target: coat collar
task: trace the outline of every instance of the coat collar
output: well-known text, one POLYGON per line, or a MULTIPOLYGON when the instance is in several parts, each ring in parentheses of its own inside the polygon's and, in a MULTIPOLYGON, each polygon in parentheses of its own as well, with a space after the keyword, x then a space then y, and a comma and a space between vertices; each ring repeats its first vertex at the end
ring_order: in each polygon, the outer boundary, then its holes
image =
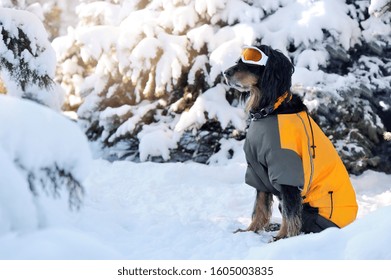
POLYGON ((265 107, 258 110, 250 111, 250 116, 253 121, 255 120, 255 121, 260 119, 265 118, 276 110, 284 101, 289 102, 290 102, 292 98, 292 94, 288 93, 288 91, 286 91, 283 95, 279 97, 273 105, 270 105, 265 107))

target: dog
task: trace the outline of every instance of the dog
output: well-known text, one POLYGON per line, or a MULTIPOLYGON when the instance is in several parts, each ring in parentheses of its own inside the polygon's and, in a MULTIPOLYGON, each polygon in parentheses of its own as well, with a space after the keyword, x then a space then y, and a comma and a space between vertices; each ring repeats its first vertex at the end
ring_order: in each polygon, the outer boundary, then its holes
POLYGON ((244 46, 242 52, 236 64, 223 72, 227 85, 241 92, 241 99, 246 101, 246 111, 250 114, 251 120, 246 136, 244 147, 245 156, 248 164, 245 179, 246 183, 257 189, 251 224, 245 229, 239 229, 234 233, 249 231, 257 232, 268 229, 272 212, 273 195, 280 200, 279 208, 282 216, 282 222, 279 230, 274 240, 296 236, 302 233, 319 232, 330 227, 342 228, 355 220, 358 208, 355 193, 347 171, 332 143, 310 116, 306 107, 301 98, 291 91, 294 67, 290 60, 280 51, 266 45, 244 46))

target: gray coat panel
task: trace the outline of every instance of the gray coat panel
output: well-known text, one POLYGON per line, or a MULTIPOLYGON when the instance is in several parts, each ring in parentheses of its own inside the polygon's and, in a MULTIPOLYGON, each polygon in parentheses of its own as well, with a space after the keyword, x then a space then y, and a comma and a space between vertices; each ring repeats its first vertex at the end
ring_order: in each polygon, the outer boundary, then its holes
POLYGON ((275 115, 251 122, 247 134, 244 149, 248 166, 245 178, 246 183, 260 191, 273 193, 278 196, 281 190, 281 185, 287 185, 302 188, 304 184, 304 172, 301 157, 294 151, 281 148, 278 121, 278 117, 275 115))

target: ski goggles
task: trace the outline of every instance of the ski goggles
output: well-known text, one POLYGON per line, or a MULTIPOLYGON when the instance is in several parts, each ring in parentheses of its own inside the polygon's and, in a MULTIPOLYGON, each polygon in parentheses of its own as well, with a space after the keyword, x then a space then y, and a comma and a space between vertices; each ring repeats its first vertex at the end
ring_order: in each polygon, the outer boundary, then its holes
POLYGON ((262 66, 266 66, 267 60, 268 60, 268 56, 259 49, 255 47, 251 46, 244 46, 242 49, 241 57, 240 57, 243 62, 245 63, 258 65, 262 66))

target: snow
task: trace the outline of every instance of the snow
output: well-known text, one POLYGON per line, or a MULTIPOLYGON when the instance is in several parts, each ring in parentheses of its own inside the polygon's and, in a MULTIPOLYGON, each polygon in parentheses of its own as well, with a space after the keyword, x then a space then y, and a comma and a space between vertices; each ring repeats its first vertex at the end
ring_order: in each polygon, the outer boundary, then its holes
POLYGON ((89 4, 84 3, 80 3, 76 8, 76 12, 80 17, 85 18, 98 18, 103 16, 102 22, 109 24, 118 25, 123 18, 124 17, 118 16, 121 14, 120 7, 116 5, 109 3, 100 1, 100 2, 89 3, 89 4))
POLYGON ((360 219, 347 227, 341 230, 331 228, 324 231, 320 234, 312 234, 304 236, 299 236, 290 240, 284 240, 259 248, 251 248, 248 257, 251 259, 297 259, 298 255, 302 256, 298 259, 304 259, 308 260, 315 259, 363 259, 368 260, 391 259, 391 252, 385 248, 385 244, 390 244, 391 236, 383 233, 391 231, 391 227, 390 223, 384 222, 389 216, 391 212, 391 207, 388 206, 366 216, 366 219, 360 219), (371 245, 364 245, 369 243, 371 245))
MULTIPOLYGON (((348 50, 361 40, 372 42, 378 36, 390 36, 389 20, 379 17, 387 0, 371 0, 369 12, 377 16, 367 19, 360 27, 344 1, 274 0, 260 1, 250 5, 246 1, 206 0, 151 1, 143 11, 136 11, 136 6, 147 1, 115 1, 118 5, 106 2, 82 3, 77 8, 80 20, 77 26, 68 28, 68 33, 49 44, 42 24, 30 13, 0 8, 1 25, 15 33, 20 25, 31 40, 34 52, 42 45, 44 52, 36 57, 25 51, 21 56, 42 74, 53 75, 56 69, 55 60, 63 60, 60 71, 66 77, 61 85, 67 91, 70 106, 84 102, 77 113, 86 119, 93 114, 105 130, 102 137, 110 144, 138 132, 140 163, 126 162, 109 162, 99 158, 100 151, 94 151, 95 160, 91 159, 90 146, 100 149, 88 141, 77 124, 62 115, 32 102, 7 96, 0 97, 0 259, 391 259, 391 251, 387 245, 391 243, 391 176, 369 170, 359 176, 351 176, 359 204, 358 220, 343 229, 328 229, 318 234, 305 235, 269 243, 275 233, 231 233, 238 228, 244 228, 249 224, 255 195, 254 189, 244 183, 246 163, 242 150, 244 142, 231 139, 220 139, 220 150, 209 159, 209 166, 193 163, 159 163, 143 162, 157 155, 168 161, 171 149, 176 148, 183 131, 200 128, 209 119, 218 119, 223 129, 231 125, 242 132, 246 126, 243 108, 231 106, 226 99, 227 86, 216 82, 224 69, 232 65, 238 57, 242 45, 252 43, 257 38, 286 53, 289 46, 301 47, 290 54, 296 66, 293 85, 308 92, 306 103, 311 111, 329 98, 342 98, 335 92, 348 85, 364 82, 383 89, 389 86, 391 77, 382 77, 381 72, 390 65, 372 57, 361 56, 357 62, 366 67, 353 70, 362 76, 360 81, 350 73, 344 76, 322 71, 330 57, 324 46, 324 30, 328 30, 331 39, 340 38, 334 44, 348 50), (203 71, 211 88, 201 93, 189 110, 168 119, 161 116, 161 122, 139 125, 150 111, 166 106, 166 100, 155 100, 152 96, 173 88, 184 72, 188 72, 188 83, 194 85, 198 71, 203 71), (65 182, 58 182, 60 190, 52 195, 46 188, 51 178, 42 177, 43 169, 54 165, 73 175, 84 187, 83 204, 79 210, 70 211, 67 199, 69 185, 65 182), (120 104, 116 107, 106 107, 98 113, 101 99, 114 97, 119 84, 107 85, 118 71, 130 85, 129 94, 135 94, 135 104, 120 104), (31 191, 31 173, 41 179, 42 186, 31 191), (312 92, 321 86, 330 95, 316 98, 312 92), (82 63, 88 64, 91 60, 97 63, 85 75, 82 63), (113 132, 112 123, 121 118, 125 119, 113 132), (73 55, 74 48, 80 51, 80 58, 73 55), (193 51, 202 53, 198 56, 190 55, 193 51), (222 28, 217 23, 229 24, 222 28)), ((10 74, 1 73, 9 95, 23 96, 10 74)), ((0 55, 15 63, 13 55, 0 39, 0 55)), ((275 202, 272 222, 282 222, 275 202)), ((338 141, 336 146, 348 148, 348 153, 357 146, 338 141)), ((75 0, 58 2, 69 10, 75 0)), ((36 5, 29 8, 42 17, 42 10, 36 5)), ((169 109, 169 115, 178 109, 180 103, 174 104, 169 109)), ((32 90, 40 91, 35 85, 30 85, 32 90)), ((388 104, 379 104, 385 111, 388 104)), ((383 137, 391 139, 389 131, 383 137)))
POLYGON ((81 48, 81 55, 82 59, 87 63, 91 56, 94 59, 98 59, 104 52, 108 52, 112 46, 111 40, 118 37, 118 33, 116 28, 108 26, 97 26, 95 27, 91 27, 88 29, 83 29, 83 31, 76 34, 76 38, 75 39, 82 43, 84 47, 81 48), (104 33, 104 36, 100 35, 104 33))
POLYGON ((226 99, 225 96, 226 91, 223 85, 220 84, 215 87, 211 88, 203 93, 203 95, 198 98, 192 108, 187 112, 183 112, 175 128, 176 131, 182 131, 194 127, 201 127, 206 122, 207 118, 212 119, 216 118, 216 119, 220 120, 222 128, 226 128, 229 123, 241 130, 245 129, 245 114, 243 108, 236 108, 231 106, 226 99), (206 117, 204 112, 208 113, 206 117))
MULTIPOLYGON (((371 17, 364 21, 364 14, 370 5, 369 1, 356 1, 354 5, 338 0, 319 1, 269 0, 262 1, 222 0, 217 1, 197 0, 155 0, 151 1, 115 1, 110 3, 99 1, 82 2, 77 8, 80 23, 69 29, 68 34, 54 39, 53 44, 60 65, 58 76, 67 95, 67 103, 73 107, 80 105, 78 113, 79 117, 86 120, 85 129, 93 129, 96 122, 104 124, 98 128, 104 130, 96 141, 105 143, 108 137, 110 145, 121 141, 124 135, 133 135, 139 139, 139 130, 132 119, 129 123, 126 118, 120 118, 115 122, 104 122, 99 114, 104 114, 107 106, 112 110, 123 110, 125 104, 128 111, 125 115, 137 115, 142 124, 142 116, 137 111, 143 100, 153 101, 178 99, 186 77, 189 91, 199 90, 205 81, 211 89, 224 84, 221 73, 236 61, 243 45, 251 45, 256 40, 280 50, 291 58, 295 65, 293 87, 300 90, 312 110, 330 98, 341 99, 341 93, 351 89, 352 85, 362 88, 364 83, 371 91, 387 88, 391 82, 389 77, 384 77, 382 69, 389 69, 389 63, 376 61, 371 57, 360 57, 354 63, 353 68, 347 75, 332 73, 324 69, 330 65, 330 53, 324 45, 335 47, 337 55, 364 43, 379 44, 379 51, 387 39, 391 31, 388 18, 371 17), (326 92, 331 94, 310 99, 306 92, 326 92), (116 94, 119 98, 114 104, 106 105, 116 94)), ((194 103, 198 107, 182 113, 183 109, 171 111, 169 128, 190 129, 203 123, 206 115, 213 115, 208 106, 200 106, 202 101, 183 105, 188 110, 194 103)), ((235 118, 238 130, 247 116, 228 110, 235 115, 215 114, 216 121, 225 125, 235 118)), ((371 1, 371 10, 379 9, 383 1, 371 1)), ((204 98, 205 92, 190 92, 195 99, 204 98)), ((174 146, 180 143, 173 143, 165 146, 174 146)), ((348 60, 352 58, 341 57, 348 60)))
POLYGON ((0 143, 10 158, 17 161, 21 165, 30 170, 37 167, 46 166, 57 161, 61 164, 61 167, 73 173, 77 179, 82 180, 88 171, 88 160, 91 156, 86 137, 80 130, 75 123, 45 107, 37 104, 31 101, 17 99, 6 96, 0 96, 0 122, 1 126, 0 135, 0 143), (20 128, 17 130, 13 129, 16 127, 20 128))
POLYGON ((378 15, 385 11, 386 4, 387 5, 389 5, 389 1, 387 0, 372 0, 369 2, 371 2, 369 7, 368 10, 369 13, 372 14, 378 15))
POLYGON ((168 127, 164 124, 152 124, 150 125, 144 125, 142 130, 138 136, 140 141, 139 145, 140 161, 147 161, 150 156, 161 156, 166 162, 170 157, 170 149, 176 148, 180 137, 180 133, 175 132, 168 127))
MULTIPOLYGON (((45 107, 32 102, 0 95, 0 162, 1 168, 0 183, 0 259, 387 259, 391 258, 391 253, 385 244, 390 244, 391 215, 391 176, 369 170, 360 176, 351 176, 352 182, 356 189, 359 206, 358 220, 343 229, 328 229, 321 233, 305 235, 269 243, 275 232, 247 233, 232 234, 235 229, 246 227, 249 223, 255 194, 253 189, 244 183, 245 161, 242 150, 243 142, 224 138, 221 142, 221 151, 211 158, 211 166, 194 163, 156 163, 110 162, 98 159, 92 161, 85 137, 73 122, 45 107), (56 162, 83 182, 85 190, 82 208, 77 211, 70 211, 62 191, 60 199, 55 199, 41 191, 37 197, 31 193, 25 174, 21 168, 35 170, 56 162), (233 149, 234 156, 230 161, 224 154, 233 149)), ((156 128, 152 126, 143 128, 140 153, 153 155, 152 146, 161 149, 159 153, 164 155, 171 146, 165 146, 174 136, 167 131, 167 135, 161 135, 162 128, 156 128)), ((281 218, 275 202, 272 222, 280 222, 281 218)))
POLYGON ((357 42, 360 33, 358 24, 346 14, 346 8, 345 3, 337 0, 331 0, 329 1, 293 1, 289 4, 289 8, 278 10, 273 16, 266 19, 262 27, 264 36, 263 43, 274 46, 274 48, 285 50, 290 41, 297 47, 302 42, 308 49, 316 41, 322 40, 323 36, 320 26, 328 30, 338 32, 341 45, 346 49, 353 45, 357 42), (332 13, 333 21, 329 18, 332 13))
POLYGON ((14 163, 8 156, 4 149, 0 146, 1 167, 2 171, 0 174, 0 181, 2 182, 0 190, 0 233, 8 232, 11 229, 17 230, 30 229, 38 224, 38 220, 36 210, 30 193, 28 189, 28 183, 14 164, 14 163), (17 199, 15 199, 15 194, 17 194, 17 199))
POLYGON ((8 94, 19 97, 28 97, 41 102, 41 103, 59 111, 64 101, 63 95, 63 91, 56 83, 44 90, 31 81, 39 77, 48 76, 52 79, 55 75, 56 63, 56 54, 48 39, 47 33, 41 21, 33 13, 21 10, 17 10, 8 8, 2 8, 0 5, 0 25, 2 32, 1 38, 8 35, 8 44, 12 39, 22 40, 21 34, 25 34, 29 41, 24 45, 19 41, 20 48, 19 53, 17 49, 10 50, 2 39, 0 42, 0 55, 1 59, 0 68, 0 80, 2 80, 7 90, 8 94), (26 68, 31 71, 35 71, 34 76, 31 72, 27 80, 19 69, 26 68), (13 69, 8 71, 4 69, 6 64, 13 64, 13 69), (26 85, 21 85, 21 80, 25 80, 26 85))
MULTIPOLYGON (((255 193, 252 188, 244 184, 244 174, 246 166, 242 157, 223 165, 204 165, 193 163, 154 163, 110 162, 95 159, 91 166, 92 171, 85 181, 85 194, 84 205, 79 212, 66 212, 68 218, 66 223, 49 224, 41 229, 33 229, 20 233, 14 230, 0 234, 0 259, 258 259, 391 259, 391 253, 386 245, 391 243, 391 223, 389 217, 391 213, 391 176, 367 170, 362 176, 352 176, 352 181, 356 189, 360 209, 358 219, 352 224, 340 230, 330 229, 318 234, 304 235, 268 244, 273 233, 231 233, 238 228, 243 228, 249 224, 255 193)), ((272 220, 278 223, 281 219, 275 202, 272 220)))
MULTIPOLYGON (((133 111, 133 115, 127 119, 109 139, 110 143, 115 136, 122 136, 128 133, 133 130, 147 112, 156 108, 158 102, 151 103, 145 100, 138 105, 133 107, 137 107, 133 111)), ((100 125, 104 127, 109 124, 110 120, 118 116, 121 116, 127 114, 129 105, 125 105, 114 109, 109 107, 104 110, 100 116, 100 125)))
POLYGON ((315 71, 319 69, 319 66, 326 66, 326 61, 328 60, 328 56, 327 53, 319 51, 309 50, 304 50, 297 58, 297 60, 295 64, 296 67, 303 67, 308 68, 312 71, 315 71))
POLYGON ((69 186, 60 181, 56 183, 54 181, 58 179, 51 169, 56 168, 65 174, 70 174, 76 180, 81 182, 88 176, 91 159, 91 154, 86 137, 80 130, 76 124, 60 114, 46 107, 30 101, 8 96, 0 96, 0 167, 1 171, 0 176, 0 234, 19 231, 33 230, 52 222, 57 219, 61 222, 68 208, 66 191, 69 186), (56 185, 60 184, 59 188, 52 190, 56 185))

